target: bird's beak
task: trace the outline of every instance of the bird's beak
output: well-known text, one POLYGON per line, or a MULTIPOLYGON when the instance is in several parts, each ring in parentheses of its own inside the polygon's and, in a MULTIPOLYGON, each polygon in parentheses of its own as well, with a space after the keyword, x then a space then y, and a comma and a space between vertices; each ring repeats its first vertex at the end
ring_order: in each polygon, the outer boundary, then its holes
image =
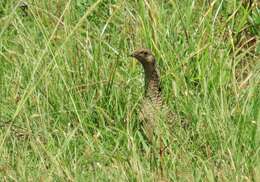
POLYGON ((134 52, 132 53, 128 56, 135 58, 136 57, 136 53, 134 52))

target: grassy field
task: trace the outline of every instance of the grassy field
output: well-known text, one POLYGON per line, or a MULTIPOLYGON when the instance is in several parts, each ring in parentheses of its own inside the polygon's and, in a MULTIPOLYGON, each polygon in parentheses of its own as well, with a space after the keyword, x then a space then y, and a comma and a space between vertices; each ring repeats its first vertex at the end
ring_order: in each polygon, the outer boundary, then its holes
POLYGON ((251 6, 246 1, 232 0, 228 1, 218 0, 161 0, 128 1, 124 0, 51 0, 36 1, 0 0, 0 76, 1 80, 0 105, 0 181, 164 181, 260 181, 260 10, 256 0, 251 6), (160 138, 152 144, 148 143, 142 131, 138 115, 143 94, 143 71, 139 63, 128 56, 133 50, 140 47, 150 48, 156 56, 160 70, 164 102, 180 117, 186 118, 190 123, 189 128, 185 129, 178 127, 171 129, 165 125, 164 131, 160 138), (165 147, 160 156, 158 143, 165 147))

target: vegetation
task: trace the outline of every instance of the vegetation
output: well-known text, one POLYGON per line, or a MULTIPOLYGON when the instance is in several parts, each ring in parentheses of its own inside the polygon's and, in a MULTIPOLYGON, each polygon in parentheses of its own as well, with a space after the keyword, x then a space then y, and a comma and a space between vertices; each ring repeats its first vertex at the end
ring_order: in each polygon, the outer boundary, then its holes
POLYGON ((162 180, 175 181, 260 181, 260 40, 260 11, 258 2, 232 0, 228 1, 218 0, 186 0, 182 1, 172 0, 163 1, 149 0, 140 1, 110 0, 59 0, 29 1, 3 0, 0 3, 0 76, 1 80, 0 107, 0 178, 7 181, 154 181, 162 180), (137 47, 148 47, 154 52, 160 67, 164 99, 168 106, 191 123, 188 129, 177 127, 173 130, 166 127, 160 139, 161 149, 155 144, 149 144, 142 132, 138 114, 143 91, 143 80, 142 69, 138 62, 127 56, 137 47))

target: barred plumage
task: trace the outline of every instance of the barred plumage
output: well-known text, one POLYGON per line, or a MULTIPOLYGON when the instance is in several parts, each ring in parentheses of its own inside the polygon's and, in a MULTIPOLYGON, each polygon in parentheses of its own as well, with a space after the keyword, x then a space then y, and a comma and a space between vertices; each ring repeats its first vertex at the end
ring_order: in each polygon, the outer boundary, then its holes
POLYGON ((161 119, 170 119, 171 121, 175 121, 177 116, 173 113, 169 112, 169 110, 166 105, 163 104, 163 101, 161 95, 160 79, 159 72, 156 67, 156 62, 155 58, 152 53, 149 49, 138 49, 131 54, 131 56, 137 59, 142 65, 144 70, 145 78, 145 96, 141 107, 140 118, 143 122, 144 130, 146 134, 148 139, 151 141, 153 137, 153 135, 157 127, 160 118, 161 119))

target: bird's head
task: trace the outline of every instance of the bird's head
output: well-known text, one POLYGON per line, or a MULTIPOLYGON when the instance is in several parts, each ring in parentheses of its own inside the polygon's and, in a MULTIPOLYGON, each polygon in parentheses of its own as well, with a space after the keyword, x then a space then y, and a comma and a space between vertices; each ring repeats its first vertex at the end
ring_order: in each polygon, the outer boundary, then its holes
POLYGON ((136 58, 143 66, 154 65, 155 63, 155 59, 151 51, 148 49, 140 48, 142 49, 138 49, 133 52, 130 56, 136 58))

